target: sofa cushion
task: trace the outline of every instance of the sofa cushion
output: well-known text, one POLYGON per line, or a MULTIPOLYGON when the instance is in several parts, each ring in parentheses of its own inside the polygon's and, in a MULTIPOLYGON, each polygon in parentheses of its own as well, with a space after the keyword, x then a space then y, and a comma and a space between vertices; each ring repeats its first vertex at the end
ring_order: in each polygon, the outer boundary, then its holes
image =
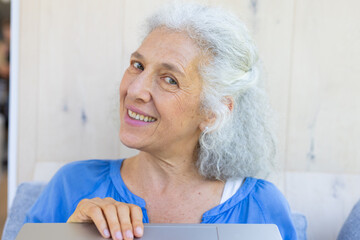
POLYGON ((14 199, 5 224, 3 233, 2 238, 4 240, 14 240, 21 228, 25 219, 25 215, 35 202, 39 196, 46 184, 44 183, 28 182, 20 184, 16 192, 16 195, 14 199))

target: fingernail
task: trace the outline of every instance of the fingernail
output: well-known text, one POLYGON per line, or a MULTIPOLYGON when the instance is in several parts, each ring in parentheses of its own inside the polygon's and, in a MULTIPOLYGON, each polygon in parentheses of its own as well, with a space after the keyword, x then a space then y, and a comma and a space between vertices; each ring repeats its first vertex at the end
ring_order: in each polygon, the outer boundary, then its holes
POLYGON ((122 235, 120 231, 117 231, 115 234, 116 239, 120 240, 124 240, 123 239, 122 235))
POLYGON ((126 233, 125 232, 127 238, 132 239, 133 239, 133 234, 131 230, 127 230, 126 233))
POLYGON ((106 238, 107 236, 107 238, 110 237, 110 233, 108 229, 105 229, 103 232, 106 238))
POLYGON ((143 231, 141 227, 136 227, 135 231, 137 235, 142 235, 143 233, 143 231))

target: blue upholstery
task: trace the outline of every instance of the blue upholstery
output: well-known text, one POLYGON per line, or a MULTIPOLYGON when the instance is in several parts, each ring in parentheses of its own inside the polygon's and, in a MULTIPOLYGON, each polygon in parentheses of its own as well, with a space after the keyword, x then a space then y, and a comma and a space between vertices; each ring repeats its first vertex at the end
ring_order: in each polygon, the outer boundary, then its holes
POLYGON ((297 236, 298 240, 307 240, 307 221, 306 217, 302 214, 298 213, 292 213, 292 217, 291 215, 297 234, 297 236))
POLYGON ((12 206, 10 210, 5 224, 3 233, 2 240, 13 240, 15 239, 23 224, 25 217, 26 213, 31 207, 35 202, 38 197, 46 184, 44 183, 36 183, 29 182, 20 184, 17 190, 12 206))
POLYGON ((360 239, 360 200, 359 200, 352 210, 350 214, 344 224, 341 230, 337 239, 340 240, 351 240, 360 239))
MULTIPOLYGON (((36 200, 45 186, 45 183, 40 183, 26 182, 28 183, 23 183, 18 187, 14 201, 9 213, 4 229, 2 237, 3 240, 14 240, 21 228, 27 211, 29 210, 36 200)), ((305 216, 301 214, 297 213, 293 213, 292 217, 298 236, 298 240, 306 240, 307 221, 305 216)))

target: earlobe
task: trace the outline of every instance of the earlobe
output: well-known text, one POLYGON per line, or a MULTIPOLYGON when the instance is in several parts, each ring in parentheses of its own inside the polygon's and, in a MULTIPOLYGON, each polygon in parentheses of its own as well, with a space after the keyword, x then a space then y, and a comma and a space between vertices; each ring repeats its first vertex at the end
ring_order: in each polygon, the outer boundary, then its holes
POLYGON ((202 133, 203 132, 208 128, 208 125, 205 121, 201 123, 199 127, 202 133))
POLYGON ((202 132, 203 132, 209 128, 209 127, 213 125, 216 119, 215 114, 211 113, 210 116, 208 116, 205 120, 200 123, 199 127, 201 131, 202 132))

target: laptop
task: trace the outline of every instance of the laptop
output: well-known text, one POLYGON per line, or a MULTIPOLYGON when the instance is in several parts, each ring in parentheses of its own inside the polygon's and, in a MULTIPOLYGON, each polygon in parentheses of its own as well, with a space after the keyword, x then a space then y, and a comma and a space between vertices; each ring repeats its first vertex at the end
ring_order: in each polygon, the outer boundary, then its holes
MULTIPOLYGON (((144 236, 141 238, 134 238, 140 240, 224 240, 283 240, 276 225, 272 224, 144 224, 144 236)), ((93 223, 27 223, 22 228, 17 236, 16 240, 104 240, 93 223)))

